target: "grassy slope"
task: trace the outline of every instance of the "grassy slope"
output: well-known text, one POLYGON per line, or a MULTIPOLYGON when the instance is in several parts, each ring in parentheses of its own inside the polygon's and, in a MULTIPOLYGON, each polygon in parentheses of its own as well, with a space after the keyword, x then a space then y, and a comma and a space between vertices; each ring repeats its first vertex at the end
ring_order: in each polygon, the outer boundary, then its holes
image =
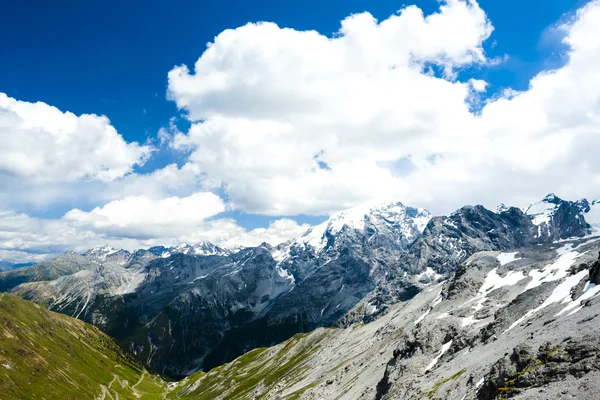
POLYGON ((245 354, 232 362, 213 369, 207 373, 199 372, 179 382, 168 397, 175 399, 179 398, 195 400, 230 399, 257 399, 270 398, 269 395, 287 393, 279 398, 289 400, 298 399, 302 393, 320 382, 314 382, 308 386, 300 387, 293 391, 288 390, 303 378, 310 368, 307 362, 313 354, 319 350, 319 343, 330 334, 332 330, 320 329, 310 334, 299 334, 277 346, 270 348, 259 348, 245 354))
POLYGON ((0 293, 0 388, 1 398, 6 400, 19 399, 75 399, 114 398, 125 399, 162 399, 167 384, 158 377, 149 375, 140 367, 107 336, 94 327, 76 319, 52 312, 12 295, 0 293))
POLYGON ((309 371, 307 361, 318 351, 320 343, 330 335, 332 330, 320 329, 310 334, 299 334, 279 345, 268 349, 256 349, 227 364, 214 369, 208 373, 198 372, 167 389, 167 383, 159 377, 149 374, 141 367, 109 337, 91 325, 65 315, 52 312, 40 306, 7 293, 0 293, 0 396, 3 400, 52 399, 168 399, 200 400, 209 399, 265 399, 267 394, 286 392, 282 399, 297 399, 309 386, 301 387, 296 385, 309 371))

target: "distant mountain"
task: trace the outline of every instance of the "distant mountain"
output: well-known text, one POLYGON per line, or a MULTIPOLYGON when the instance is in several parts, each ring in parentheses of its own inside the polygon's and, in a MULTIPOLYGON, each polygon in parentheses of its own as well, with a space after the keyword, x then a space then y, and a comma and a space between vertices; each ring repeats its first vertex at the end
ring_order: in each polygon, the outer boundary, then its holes
POLYGON ((4 261, 0 261, 0 272, 6 271, 19 268, 35 265, 36 264, 31 262, 27 263, 15 263, 4 261))
POLYGON ((49 281, 59 277, 72 274, 85 269, 92 268, 97 264, 85 257, 71 252, 59 256, 51 260, 42 262, 32 266, 20 268, 0 273, 0 292, 8 291, 23 283, 41 281, 49 281))
POLYGON ((195 255, 206 256, 211 255, 226 256, 231 254, 235 251, 221 247, 215 245, 206 241, 204 241, 197 244, 191 244, 193 245, 185 244, 171 247, 157 246, 149 248, 148 251, 159 257, 165 258, 175 254, 195 255))
POLYGON ((275 247, 265 245, 234 252, 206 243, 168 248, 157 247, 132 253, 130 260, 143 258, 143 262, 120 265, 107 262, 117 251, 108 247, 93 249, 83 254, 99 263, 93 268, 50 282, 24 284, 14 290, 22 296, 97 325, 131 349, 154 368, 176 376, 185 374, 198 367, 216 365, 254 347, 284 340, 297 332, 306 331, 335 322, 376 286, 378 281, 393 267, 432 217, 425 210, 406 207, 399 203, 364 206, 333 215, 327 222, 310 230, 300 238, 275 247))
POLYGON ((104 263, 108 262, 113 263, 120 265, 124 265, 128 263, 131 256, 131 252, 121 249, 116 249, 110 246, 106 245, 88 250, 82 254, 82 256, 100 263, 104 263))

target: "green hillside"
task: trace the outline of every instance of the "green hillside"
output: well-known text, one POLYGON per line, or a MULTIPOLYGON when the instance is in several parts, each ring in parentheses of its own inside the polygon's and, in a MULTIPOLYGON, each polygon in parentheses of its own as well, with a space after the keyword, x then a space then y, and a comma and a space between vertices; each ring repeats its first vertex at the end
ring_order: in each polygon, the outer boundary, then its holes
MULTIPOLYGON (((1 400, 58 399, 97 399, 104 400, 149 399, 186 399, 193 400, 216 399, 255 399, 298 385, 309 369, 307 362, 319 348, 321 342, 329 336, 332 330, 320 329, 308 335, 300 334, 281 344, 269 349, 256 349, 227 364, 214 369, 208 373, 198 372, 179 382, 169 384, 159 376, 148 373, 125 351, 109 337, 93 326, 69 316, 49 311, 40 306, 7 293, 0 293, 0 396, 1 400), (257 385, 262 388, 257 398, 257 385)), ((281 398, 295 399, 312 385, 300 386, 281 398)))
POLYGON ((163 399, 167 384, 159 377, 149 374, 107 336, 94 327, 76 319, 60 314, 48 311, 42 307, 6 293, 0 293, 0 399, 9 400, 44 399, 48 400, 63 399, 163 399))

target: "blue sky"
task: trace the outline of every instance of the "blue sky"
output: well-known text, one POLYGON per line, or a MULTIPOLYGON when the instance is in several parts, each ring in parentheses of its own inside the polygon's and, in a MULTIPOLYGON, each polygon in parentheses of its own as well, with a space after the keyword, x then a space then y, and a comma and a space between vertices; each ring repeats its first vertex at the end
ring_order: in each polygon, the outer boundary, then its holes
MULTIPOLYGON (((260 1, 101 1, 85 2, 64 0, 58 3, 26 0, 4 4, 0 19, 2 37, 12 37, 1 46, 0 89, 10 95, 24 101, 42 101, 76 114, 93 113, 106 115, 127 141, 145 141, 156 136, 159 127, 168 125, 170 118, 181 116, 174 103, 166 99, 166 74, 174 65, 193 64, 209 42, 224 29, 238 27, 248 22, 273 21, 280 26, 304 30, 312 29, 329 36, 338 30, 341 19, 353 13, 369 11, 378 19, 385 19, 407 3, 386 0, 378 1, 260 1)), ((494 24, 495 30, 483 46, 490 57, 509 55, 511 59, 496 67, 467 71, 474 76, 487 80, 494 88, 511 87, 517 90, 525 89, 531 77, 541 70, 561 62, 557 52, 558 41, 547 30, 566 14, 587 2, 582 0, 502 1, 487 0, 479 2, 494 24)), ((427 14, 438 8, 437 0, 413 1, 427 14)), ((150 168, 168 161, 160 158, 145 167, 150 168)))
MULTIPOLYGON (((367 11, 381 22, 399 10, 415 4, 425 16, 439 12, 441 3, 435 0, 403 2, 393 1, 309 1, 297 2, 267 1, 112 1, 95 2, 63 1, 54 3, 30 0, 6 3, 0 16, 0 34, 6 39, 0 47, 0 92, 23 103, 42 102, 66 113, 105 115, 127 146, 134 142, 149 149, 128 149, 135 153, 125 172, 109 180, 88 175, 70 179, 41 178, 33 172, 26 180, 9 167, 3 190, 4 211, 36 220, 38 225, 65 220, 64 216, 74 209, 87 213, 129 196, 146 196, 156 201, 173 196, 183 199, 197 192, 214 192, 227 209, 204 217, 205 222, 233 218, 242 232, 264 227, 286 216, 303 228, 324 220, 327 214, 370 199, 373 189, 367 181, 358 189, 336 183, 374 166, 403 166, 414 179, 435 187, 437 183, 415 176, 435 165, 440 140, 412 146, 411 132, 399 129, 396 136, 407 135, 406 142, 396 142, 397 156, 377 146, 377 160, 355 162, 362 157, 353 143, 343 150, 347 160, 333 150, 307 149, 303 174, 295 177, 293 165, 260 165, 261 158, 274 157, 271 153, 254 158, 236 147, 228 148, 225 132, 219 145, 192 134, 191 125, 201 129, 221 117, 277 122, 282 130, 288 122, 295 132, 309 132, 295 146, 310 142, 309 133, 322 129, 323 146, 346 141, 340 132, 360 131, 367 135, 366 126, 352 126, 347 117, 341 116, 334 135, 320 125, 305 127, 295 121, 288 108, 274 116, 268 112, 270 95, 279 88, 254 87, 252 97, 265 88, 265 105, 244 104, 229 107, 246 92, 232 86, 227 93, 191 94, 174 86, 194 75, 193 65, 206 50, 206 45, 227 29, 234 29, 250 22, 268 21, 297 32, 313 30, 329 38, 339 37, 340 22, 350 15, 367 11), (138 190, 137 178, 151 175, 173 163, 178 166, 177 181, 185 164, 195 166, 194 178, 174 188, 162 182, 151 193, 138 190), (249 158, 226 168, 204 160, 213 156, 224 160, 230 157, 249 158), (292 193, 298 184, 323 191, 312 198, 292 193), (191 71, 169 83, 168 73, 185 64, 191 71), (160 144, 158 131, 169 126, 171 120, 176 126, 160 144), (272 200, 264 199, 273 188, 291 193, 272 200), (169 86, 176 94, 167 99, 169 86)), ((563 40, 571 31, 556 27, 573 23, 576 10, 586 8, 587 0, 503 1, 483 0, 469 9, 473 16, 473 38, 459 54, 444 50, 434 57, 424 56, 421 67, 431 66, 437 79, 471 86, 474 94, 464 101, 474 115, 495 99, 512 96, 507 90, 524 93, 530 89, 530 80, 541 72, 561 69, 568 63, 570 47, 563 40), (485 81, 485 90, 476 90, 472 80, 485 81), (444 66, 451 64, 452 76, 444 75, 444 66), (487 21, 493 32, 479 24, 487 21), (480 49, 483 58, 474 56, 480 49)), ((460 197, 453 188, 426 193, 407 178, 380 175, 380 187, 397 186, 398 190, 376 190, 372 198, 415 202, 441 214, 468 202, 525 202, 544 194, 554 176, 550 168, 534 169, 499 156, 493 167, 506 177, 492 196, 481 183, 493 180, 492 176, 460 178, 456 181, 475 188, 460 197), (528 191, 524 190, 534 180, 539 184, 528 191)), ((126 245, 138 245, 136 234, 116 229, 99 231, 97 220, 92 230, 100 241, 116 241, 125 237, 126 245)), ((73 245, 72 240, 61 244, 0 246, 6 252, 44 252, 43 248, 61 249, 73 245)), ((233 60, 228 66, 214 60, 205 71, 222 68, 221 73, 242 72, 245 66, 233 60)), ((220 48, 229 58, 246 50, 224 43, 220 48)), ((557 186, 569 195, 588 194, 571 188, 566 180, 557 186)), ((271 56, 268 46, 252 50, 258 59, 271 56)), ((596 163, 572 166, 595 174, 596 163)), ((16 127, 2 138, 7 141, 22 134, 16 127)), ((15 139, 11 151, 28 154, 15 139)), ((320 75, 325 69, 309 65, 306 69, 320 75)), ((175 242, 191 236, 174 234, 168 236, 175 242)), ((263 128, 251 126, 257 137, 266 133, 263 128)), ((455 16, 448 16, 448 23, 462 24, 455 16)), ((417 118, 433 111, 415 111, 417 118)), ((461 176, 463 166, 457 166, 455 177, 461 176)), ((269 73, 257 71, 257 80, 269 73)), ((463 129, 458 121, 452 132, 463 129)), ((304 95, 293 90, 300 102, 304 95)), ((202 86, 198 80, 188 84, 202 86)))

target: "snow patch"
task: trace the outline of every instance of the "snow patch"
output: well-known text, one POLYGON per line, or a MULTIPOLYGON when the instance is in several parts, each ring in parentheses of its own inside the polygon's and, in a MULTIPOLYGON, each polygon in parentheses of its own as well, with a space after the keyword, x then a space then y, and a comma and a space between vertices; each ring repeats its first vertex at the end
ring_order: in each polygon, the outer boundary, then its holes
POLYGON ((295 279, 293 275, 288 271, 284 269, 278 264, 276 267, 276 270, 279 276, 285 280, 289 280, 291 285, 292 285, 295 283, 295 279))
POLYGON ((440 352, 428 365, 425 370, 425 372, 429 371, 432 367, 433 368, 440 358, 447 352, 452 344, 452 340, 451 340, 445 344, 444 343, 440 352))
POLYGON ((487 294, 504 286, 511 286, 516 284, 527 277, 525 275, 522 271, 517 272, 513 271, 509 271, 503 278, 497 272, 497 268, 493 268, 488 274, 479 290, 478 295, 464 303, 460 307, 472 302, 476 302, 472 307, 476 312, 483 308, 483 305, 487 299, 487 294))
POLYGON ((500 262, 501 266, 503 266, 512 262, 523 259, 515 256, 519 253, 517 252, 514 252, 510 253, 502 253, 497 256, 498 261, 500 262))
POLYGON ((443 298, 442 297, 442 293, 441 289, 436 298, 430 307, 414 322, 415 325, 419 324, 433 309, 435 306, 442 302, 443 298))
POLYGON ((567 277, 562 283, 557 286, 549 297, 539 306, 529 311, 524 315, 512 324, 502 333, 506 333, 535 314, 551 304, 564 301, 570 298, 571 289, 579 283, 584 278, 590 273, 587 269, 574 275, 567 277))
MULTIPOLYGON (((582 309, 581 302, 590 299, 594 297, 600 293, 600 286, 594 284, 588 281, 584 289, 584 293, 581 296, 574 300, 570 301, 568 305, 562 310, 555 315, 558 316, 570 310, 575 309, 574 311, 568 314, 569 315, 574 314, 582 309)), ((566 299, 568 302, 569 298, 566 299)))
POLYGON ((546 223, 546 224, 550 223, 552 216, 558 207, 558 205, 548 202, 547 198, 539 202, 531 204, 526 210, 525 213, 527 215, 531 218, 533 224, 537 226, 546 223))
POLYGON ((431 312, 432 308, 428 308, 420 317, 415 320, 414 324, 416 325, 418 324, 431 312))
POLYGON ((205 278, 209 275, 207 274, 205 275, 203 275, 195 278, 187 284, 192 284, 197 281, 205 278))
POLYGON ((483 377, 477 382, 476 383, 475 388, 476 390, 483 385, 484 381, 484 377, 483 377))
POLYGON ((532 279, 523 291, 524 292, 534 288, 542 284, 542 283, 555 281, 563 278, 567 276, 568 272, 576 259, 581 256, 581 254, 573 250, 573 244, 567 244, 556 250, 559 257, 554 263, 548 265, 540 270, 530 270, 529 275, 532 279))
POLYGON ((417 275, 416 278, 419 281, 425 278, 435 281, 436 281, 443 278, 443 275, 436 273, 431 267, 427 267, 425 271, 417 275))
POLYGON ((474 316, 475 315, 472 315, 461 319, 461 327, 466 327, 473 324, 477 321, 474 316))

